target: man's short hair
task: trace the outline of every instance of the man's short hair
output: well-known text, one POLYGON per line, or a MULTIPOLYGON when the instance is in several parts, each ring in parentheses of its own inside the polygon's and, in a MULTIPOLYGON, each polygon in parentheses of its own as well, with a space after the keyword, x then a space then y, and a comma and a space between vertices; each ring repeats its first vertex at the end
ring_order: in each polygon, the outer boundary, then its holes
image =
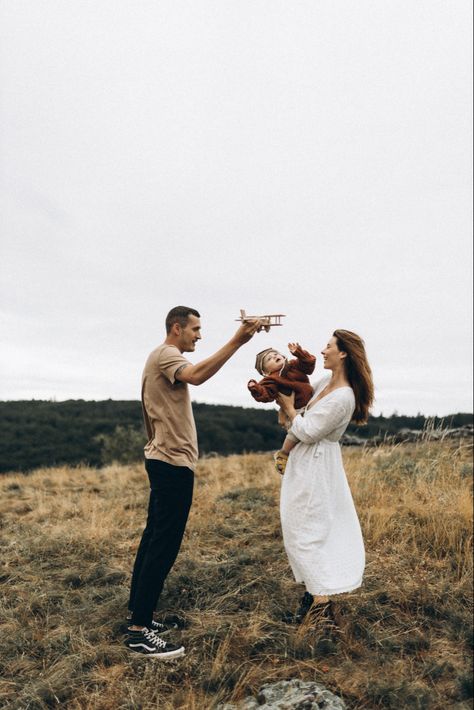
POLYGON ((169 334, 174 323, 178 323, 183 329, 187 324, 189 315, 193 315, 198 318, 200 318, 199 312, 195 309, 189 307, 181 306, 177 306, 170 310, 166 318, 165 325, 166 323, 166 333, 169 334))

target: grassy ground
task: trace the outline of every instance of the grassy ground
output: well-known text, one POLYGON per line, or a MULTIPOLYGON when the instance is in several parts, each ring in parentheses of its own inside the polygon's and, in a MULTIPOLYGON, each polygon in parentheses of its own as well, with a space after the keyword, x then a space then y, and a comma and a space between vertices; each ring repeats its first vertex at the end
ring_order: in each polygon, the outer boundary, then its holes
POLYGON ((344 698, 349 708, 467 708, 471 696, 472 462, 470 449, 453 444, 424 442, 416 445, 344 451, 345 464, 364 532, 368 561, 362 590, 338 597, 339 634, 332 642, 281 623, 282 612, 294 608, 303 590, 292 581, 282 545, 278 515, 279 477, 273 472, 270 455, 247 455, 203 460, 199 465, 194 503, 181 553, 166 585, 160 607, 181 616, 185 626, 178 634, 187 648, 186 658, 166 663, 129 655, 118 629, 125 613, 131 565, 145 519, 147 492, 143 466, 40 470, 28 476, 10 475, 0 478, 1 550, 0 707, 40 709, 54 707, 108 709, 208 710, 220 701, 241 699, 267 682, 296 677, 318 680, 344 698))

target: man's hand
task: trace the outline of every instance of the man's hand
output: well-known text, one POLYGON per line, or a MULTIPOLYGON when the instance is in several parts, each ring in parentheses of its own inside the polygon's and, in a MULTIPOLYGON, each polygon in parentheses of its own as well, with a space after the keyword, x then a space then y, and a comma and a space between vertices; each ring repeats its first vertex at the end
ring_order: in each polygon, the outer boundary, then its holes
POLYGON ((235 334, 233 339, 240 345, 244 344, 250 340, 255 334, 263 329, 264 325, 261 320, 255 319, 245 320, 239 328, 235 334))
POLYGON ((263 325, 261 320, 257 319, 245 320, 229 342, 208 358, 195 365, 190 364, 178 370, 176 379, 193 385, 199 385, 208 380, 229 360, 240 347, 251 339, 255 333, 262 329, 263 325))

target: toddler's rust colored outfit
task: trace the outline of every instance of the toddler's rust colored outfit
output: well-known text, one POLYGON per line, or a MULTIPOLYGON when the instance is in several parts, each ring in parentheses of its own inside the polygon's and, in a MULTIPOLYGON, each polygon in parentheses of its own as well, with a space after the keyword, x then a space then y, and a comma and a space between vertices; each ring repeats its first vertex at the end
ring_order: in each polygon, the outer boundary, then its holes
POLYGON ((298 346, 294 354, 295 358, 286 362, 281 371, 266 376, 258 382, 251 380, 248 384, 248 389, 255 400, 259 402, 273 402, 279 392, 285 395, 295 392, 295 400, 294 405, 295 409, 300 409, 306 406, 313 394, 313 389, 309 381, 308 375, 312 374, 315 367, 316 357, 298 346))

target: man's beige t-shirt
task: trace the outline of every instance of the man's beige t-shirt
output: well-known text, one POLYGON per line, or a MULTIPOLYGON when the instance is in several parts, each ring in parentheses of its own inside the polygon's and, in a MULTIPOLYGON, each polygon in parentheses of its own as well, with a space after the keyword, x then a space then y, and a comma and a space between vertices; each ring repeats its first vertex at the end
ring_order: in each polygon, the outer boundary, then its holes
POLYGON ((175 380, 176 371, 183 365, 191 364, 174 345, 162 344, 151 353, 145 365, 142 377, 142 408, 148 441, 144 449, 146 458, 161 460, 173 465, 187 467, 194 470, 196 466, 198 457, 197 435, 187 383, 175 380))

